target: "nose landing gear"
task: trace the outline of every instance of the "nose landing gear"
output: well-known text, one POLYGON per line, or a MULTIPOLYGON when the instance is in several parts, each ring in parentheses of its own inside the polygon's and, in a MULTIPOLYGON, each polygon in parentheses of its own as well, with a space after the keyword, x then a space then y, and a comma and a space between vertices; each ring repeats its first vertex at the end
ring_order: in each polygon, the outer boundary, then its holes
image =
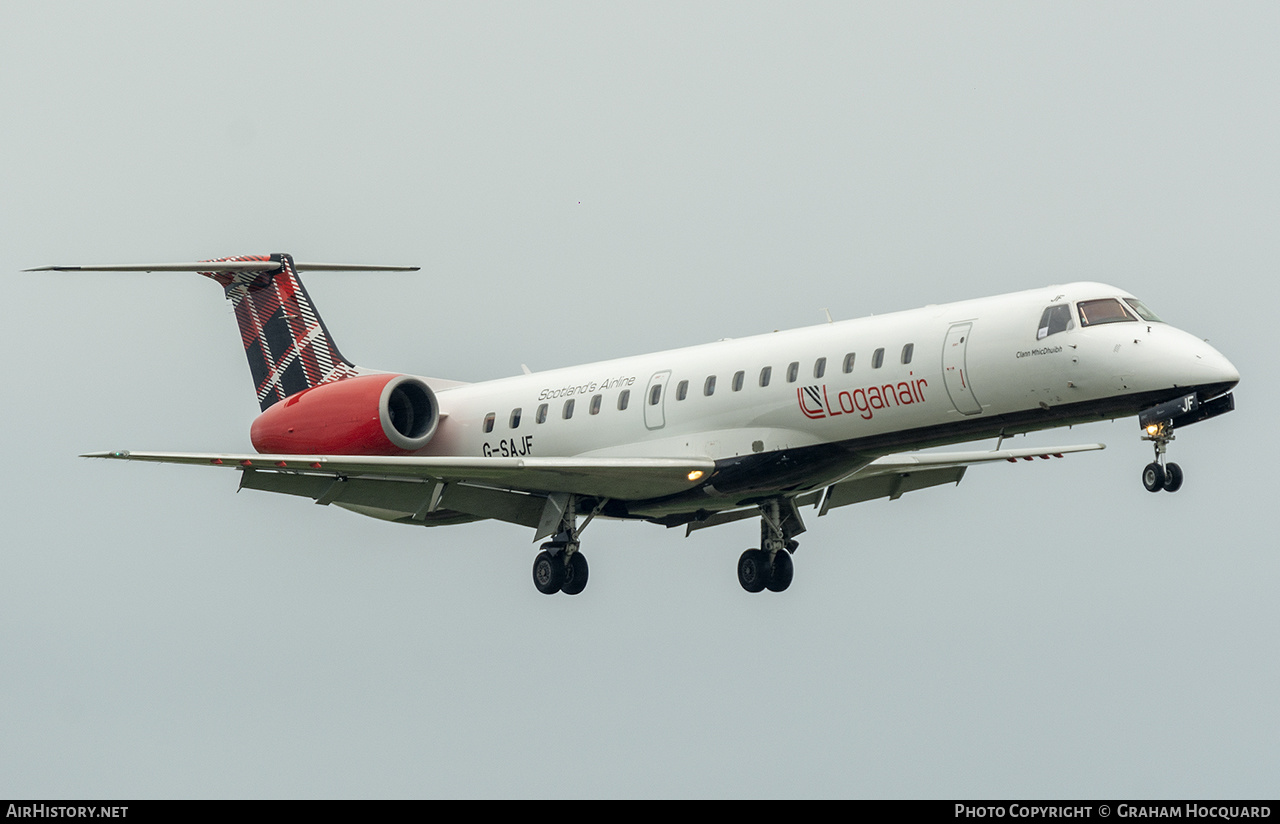
POLYGON ((1155 423, 1147 426, 1144 431, 1143 439, 1154 442, 1155 460, 1144 467, 1142 474, 1143 486, 1150 492, 1162 491, 1175 492, 1181 488, 1184 476, 1180 466, 1176 463, 1164 461, 1168 443, 1174 440, 1173 428, 1162 423, 1155 423))
POLYGON ((1142 478, 1144 487, 1151 492, 1165 491, 1174 492, 1181 488, 1184 475, 1178 464, 1165 461, 1167 446, 1174 439, 1174 430, 1235 410, 1233 396, 1229 393, 1202 402, 1195 392, 1142 411, 1139 415, 1139 423, 1143 428, 1142 439, 1153 442, 1155 451, 1155 460, 1143 469, 1142 478))

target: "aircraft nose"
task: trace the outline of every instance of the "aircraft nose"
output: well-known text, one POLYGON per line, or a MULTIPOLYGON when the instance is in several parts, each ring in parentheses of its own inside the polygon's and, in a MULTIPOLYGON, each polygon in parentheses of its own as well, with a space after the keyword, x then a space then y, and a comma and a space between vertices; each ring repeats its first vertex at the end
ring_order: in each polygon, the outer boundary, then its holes
POLYGON ((1206 342, 1200 341, 1196 351, 1194 362, 1200 375, 1198 382, 1204 384, 1211 384, 1215 386, 1220 386, 1222 391, 1226 391, 1237 385, 1240 379, 1239 371, 1229 360, 1206 342))

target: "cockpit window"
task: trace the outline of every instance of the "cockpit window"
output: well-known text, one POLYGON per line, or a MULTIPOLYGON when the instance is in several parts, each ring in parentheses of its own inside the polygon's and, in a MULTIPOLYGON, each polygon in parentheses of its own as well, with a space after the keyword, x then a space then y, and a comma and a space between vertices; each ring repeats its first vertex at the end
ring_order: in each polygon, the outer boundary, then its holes
POLYGON ((1074 325, 1072 320, 1069 306, 1065 304, 1048 306, 1044 311, 1040 320, 1037 335, 1037 340, 1043 339, 1053 334, 1071 329, 1074 325))
POLYGON ((1139 316, 1142 320, 1150 322, 1163 322, 1160 318, 1139 300, 1135 298, 1126 298, 1125 301, 1139 316))
POLYGON ((1136 322, 1136 318, 1130 313, 1118 299, 1109 298, 1097 300, 1082 301, 1077 304, 1082 326, 1119 322, 1136 322))

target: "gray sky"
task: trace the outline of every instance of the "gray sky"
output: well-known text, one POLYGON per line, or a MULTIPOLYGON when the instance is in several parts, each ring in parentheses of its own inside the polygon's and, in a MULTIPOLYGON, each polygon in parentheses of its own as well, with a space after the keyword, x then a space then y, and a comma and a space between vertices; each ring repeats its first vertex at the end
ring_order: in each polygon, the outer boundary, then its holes
POLYGON ((1271 315, 1278 295, 1280 7, 1272 3, 573 4, 14 3, 0 8, 0 270, 8 274, 0 333, 7 354, 0 609, 0 797, 586 796, 1275 797, 1280 726, 1274 444, 1263 411, 1277 409, 1271 315), (754 521, 683 536, 651 525, 595 522, 584 535, 592 582, 583 596, 546 598, 532 588, 530 531, 498 523, 415 530, 264 492, 236 494, 234 472, 88 462, 74 456, 95 449, 245 450, 256 407, 230 309, 215 285, 191 274, 16 275, 46 263, 164 261, 280 251, 308 260, 421 264, 418 275, 311 274, 306 283, 345 355, 364 365, 472 381, 822 321, 824 306, 838 319, 1084 278, 1132 289, 1168 321, 1211 340, 1243 373, 1235 414, 1186 430, 1171 447, 1188 480, 1177 496, 1146 494, 1138 477, 1151 452, 1132 420, 1039 434, 1014 445, 1107 442, 1106 452, 972 470, 961 485, 810 516, 787 594, 747 596, 733 574, 737 555, 757 538, 754 521))

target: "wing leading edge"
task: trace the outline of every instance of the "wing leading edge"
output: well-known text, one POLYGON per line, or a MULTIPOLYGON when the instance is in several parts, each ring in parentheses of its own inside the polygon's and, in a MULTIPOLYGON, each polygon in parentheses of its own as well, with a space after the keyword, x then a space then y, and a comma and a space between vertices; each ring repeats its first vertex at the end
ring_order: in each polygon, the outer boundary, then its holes
POLYGON ((380 518, 431 523, 443 522, 435 513, 460 512, 470 519, 489 518, 538 527, 548 496, 569 494, 600 499, 641 500, 664 497, 692 489, 711 476, 715 466, 711 459, 652 459, 407 457, 146 452, 114 451, 84 454, 80 457, 203 466, 218 466, 242 470, 241 487, 309 497, 321 504, 335 504, 380 518))

